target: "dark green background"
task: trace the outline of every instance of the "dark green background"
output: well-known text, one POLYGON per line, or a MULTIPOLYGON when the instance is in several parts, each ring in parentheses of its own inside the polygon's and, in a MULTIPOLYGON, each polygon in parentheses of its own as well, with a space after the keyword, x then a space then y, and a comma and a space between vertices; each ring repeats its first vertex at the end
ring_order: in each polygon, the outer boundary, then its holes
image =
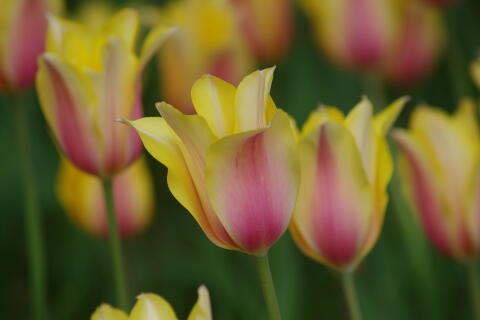
MULTIPOLYGON (((196 288, 203 283, 210 289, 215 319, 225 320, 246 319, 266 319, 263 302, 253 259, 247 255, 218 248, 208 241, 190 214, 172 198, 166 186, 166 169, 148 156, 155 180, 156 212, 154 222, 144 233, 124 242, 124 254, 132 303, 135 295, 142 292, 155 292, 170 300, 181 320, 185 319, 196 298, 196 288)), ((395 208, 390 202, 383 231, 378 243, 360 266, 356 275, 364 319, 472 319, 465 267, 438 254, 425 240, 411 214, 397 195, 395 208)), ((40 191, 48 267, 48 287, 49 319, 89 319, 90 315, 101 302, 113 303, 114 296, 109 252, 106 241, 93 238, 76 228, 61 210, 54 193, 54 185, 58 158, 33 92, 28 100, 31 135, 34 140, 31 156, 35 164, 37 183, 40 191)), ((301 125, 311 110, 320 102, 335 105, 348 111, 365 92, 361 75, 342 71, 328 63, 316 49, 307 19, 297 5, 296 12, 296 38, 286 58, 278 63, 272 90, 272 95, 278 106, 290 112, 301 125)), ((0 124, 1 165, 0 171, 0 319, 27 319, 29 306, 27 265, 21 191, 18 175, 17 147, 12 123, 14 106, 7 104, 2 98, 0 124)), ((288 231, 270 251, 272 268, 283 315, 285 320, 348 319, 338 275, 302 255, 295 246, 288 231)), ((450 36, 444 54, 434 72, 426 81, 415 87, 402 90, 387 88, 391 99, 407 93, 413 98, 397 123, 404 126, 412 107, 419 102, 426 102, 452 110, 460 96, 477 94, 468 76, 468 65, 480 47, 480 0, 464 0, 445 11, 450 36)), ((155 115, 154 102, 163 99, 158 89, 156 67, 153 62, 145 76, 144 105, 146 114, 155 115)), ((67 1, 70 13, 83 1, 67 1)), ((391 184, 390 191, 398 194, 398 184, 391 184)), ((128 5, 130 1, 117 1, 117 5, 128 5)))

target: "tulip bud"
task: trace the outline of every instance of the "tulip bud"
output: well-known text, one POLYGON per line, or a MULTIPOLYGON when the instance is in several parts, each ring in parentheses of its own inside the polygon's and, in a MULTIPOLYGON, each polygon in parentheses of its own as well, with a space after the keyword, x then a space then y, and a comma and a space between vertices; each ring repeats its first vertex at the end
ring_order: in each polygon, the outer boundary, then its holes
POLYGON ((162 118, 145 118, 129 122, 138 132, 148 152, 168 168, 168 184, 171 191, 180 203, 190 211, 211 241, 223 248, 237 250, 256 255, 263 255, 278 239, 288 227, 296 197, 298 184, 297 160, 294 148, 295 144, 294 124, 287 114, 276 107, 269 94, 273 75, 273 69, 266 69, 251 74, 244 78, 237 88, 221 79, 208 75, 204 76, 195 83, 192 89, 192 99, 197 115, 185 115, 165 102, 157 105, 162 118))
POLYGON ((143 113, 141 101, 141 77, 148 60, 171 33, 173 29, 161 26, 152 30, 146 38, 139 58, 135 53, 135 42, 138 31, 138 16, 134 10, 126 9, 114 15, 98 30, 92 30, 80 24, 50 16, 47 40, 46 53, 41 56, 39 70, 36 83, 43 113, 65 156, 78 167, 87 172, 104 178, 109 177, 120 171, 137 159, 141 151, 141 144, 135 132, 113 122, 120 117, 139 118, 143 113))
POLYGON ((393 136, 398 145, 401 152, 400 167, 401 176, 407 198, 414 208, 425 231, 431 242, 443 253, 449 256, 460 260, 478 257, 480 250, 480 137, 474 102, 464 99, 454 115, 449 115, 444 111, 425 106, 421 106, 415 109, 410 120, 410 126, 408 130, 395 130, 393 136))
POLYGON ((444 35, 444 30, 441 15, 438 9, 417 1, 406 0, 397 3, 397 8, 398 22, 393 43, 390 49, 383 68, 384 75, 389 82, 396 85, 403 86, 411 85, 423 79, 431 70, 434 66, 439 56, 442 46, 444 35))
POLYGON ((312 113, 303 128, 298 147, 301 174, 299 194, 291 226, 292 234, 297 245, 305 254, 317 261, 338 270, 347 271, 354 269, 359 262, 371 249, 377 240, 381 229, 388 200, 387 186, 392 174, 393 164, 385 138, 386 133, 395 120, 405 103, 405 99, 398 100, 372 118, 373 107, 365 97, 346 117, 338 109, 331 107, 321 107, 312 113))
POLYGON ((294 21, 293 8, 290 0, 265 0, 261 1, 253 0, 230 0, 235 6, 239 20, 241 30, 255 56, 260 62, 271 63, 277 60, 286 53, 293 39, 294 27, 294 21))
POLYGON ((46 16, 47 12, 59 13, 61 9, 61 1, 57 0, 2 0, 0 12, 0 91, 17 91, 25 89, 33 85, 37 68, 37 58, 44 51, 47 26, 46 16))
POLYGON ((358 69, 369 69, 377 67, 383 60, 391 42, 393 30, 393 14, 392 1, 388 0, 303 0, 302 2, 314 28, 319 45, 331 60, 344 67, 358 69))
MULTIPOLYGON (((79 227, 96 236, 106 236, 108 228, 104 191, 99 178, 80 170, 63 157, 59 170, 57 184, 57 193, 66 212, 79 227)), ((120 233, 124 238, 141 232, 150 222, 153 214, 153 186, 148 168, 145 160, 140 158, 125 170, 113 178, 113 187, 114 201, 120 233)))
POLYGON ((195 80, 205 73, 214 75, 228 82, 236 84, 243 76, 252 69, 249 55, 245 44, 238 33, 234 22, 235 20, 234 12, 227 2, 219 0, 184 0, 172 3, 162 12, 161 21, 174 25, 179 26, 178 33, 161 50, 159 60, 161 79, 161 89, 165 99, 185 113, 191 114, 195 112, 190 99, 190 90, 195 80))
MULTIPOLYGON (((138 296, 137 299, 138 299, 129 316, 123 311, 114 308, 106 304, 102 304, 95 312, 92 316, 91 320, 151 320, 155 319, 168 320, 178 320, 178 319, 171 305, 164 299, 156 294, 146 293, 138 296)), ((187 320, 212 320, 212 314, 209 293, 205 286, 201 286, 198 290, 198 298, 196 303, 192 309, 190 314, 187 320)))

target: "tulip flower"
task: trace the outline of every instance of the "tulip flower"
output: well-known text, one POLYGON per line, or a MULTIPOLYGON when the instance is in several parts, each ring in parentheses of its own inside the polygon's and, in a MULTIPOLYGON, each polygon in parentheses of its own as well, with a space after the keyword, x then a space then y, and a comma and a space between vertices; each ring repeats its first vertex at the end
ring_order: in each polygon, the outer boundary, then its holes
POLYGON ((138 16, 134 10, 125 9, 112 16, 100 30, 91 30, 86 26, 50 15, 47 38, 46 51, 39 60, 39 70, 36 81, 42 109, 49 125, 64 155, 80 169, 103 178, 108 178, 125 168, 137 158, 141 151, 141 144, 136 134, 127 128, 113 124, 118 117, 138 118, 142 116, 141 91, 141 75, 149 59, 172 32, 172 28, 160 26, 151 31, 143 44, 140 56, 135 55, 135 44, 138 31, 138 16))
MULTIPOLYGON (((139 295, 137 299, 138 299, 129 316, 123 311, 114 308, 107 304, 103 304, 95 311, 90 320, 155 320, 159 319, 164 320, 176 320, 178 319, 171 305, 163 298, 155 294, 148 293, 139 295)), ((205 286, 201 286, 198 290, 198 299, 191 311, 187 320, 212 320, 212 313, 210 303, 210 299, 208 291, 205 286)))
POLYGON ((382 69, 385 78, 391 83, 398 86, 405 86, 414 84, 424 78, 431 70, 435 65, 441 51, 444 37, 444 28, 441 15, 438 9, 429 5, 416 1, 409 0, 396 2, 396 10, 398 22, 396 34, 382 69))
POLYGON ((394 30, 393 21, 394 19, 393 1, 381 0, 301 0, 314 28, 319 45, 331 60, 344 67, 364 70, 378 67, 383 60, 391 43, 394 30))
POLYGON ((62 1, 58 0, 2 0, 0 14, 0 91, 20 91, 33 85, 37 68, 37 58, 44 51, 47 26, 46 16, 47 12, 60 13, 62 1))
POLYGON ((190 99, 190 90, 194 82, 202 75, 208 73, 216 76, 230 83, 237 84, 245 74, 252 71, 251 62, 247 47, 236 28, 234 11, 226 1, 218 0, 184 0, 173 2, 161 12, 161 20, 180 27, 177 33, 162 49, 159 56, 159 63, 161 78, 161 90, 166 100, 183 112, 191 114, 195 111, 190 99))
POLYGON ((480 252, 480 214, 479 207, 480 183, 479 174, 480 156, 479 131, 474 103, 469 100, 464 100, 454 115, 449 115, 443 111, 422 105, 413 111, 408 130, 395 130, 393 136, 401 151, 401 176, 407 198, 414 208, 429 239, 442 253, 459 260, 471 259, 478 256, 480 252))
POLYGON ((286 53, 293 39, 294 27, 294 16, 292 3, 288 0, 265 0, 261 1, 253 0, 230 0, 236 8, 237 16, 239 16, 240 28, 256 58, 262 62, 270 63, 277 60, 286 53))
POLYGON ((210 75, 205 75, 195 83, 192 89, 192 99, 197 115, 185 115, 173 107, 163 102, 156 105, 162 117, 144 118, 128 122, 139 134, 148 152, 168 168, 168 185, 174 196, 192 214, 211 241, 222 248, 237 250, 256 255, 263 255, 278 239, 288 226, 296 197, 298 180, 294 150, 295 138, 292 121, 286 113, 278 109, 269 95, 273 74, 273 68, 255 72, 244 78, 237 88, 222 80, 210 75))
MULTIPOLYGON (((107 216, 105 200, 100 179, 80 170, 66 159, 62 158, 57 181, 57 193, 66 212, 75 223, 81 228, 94 235, 104 237, 107 233, 107 216)), ((153 185, 146 161, 141 157, 125 170, 113 178, 113 191, 117 217, 120 232, 123 237, 131 236, 143 230, 149 223, 153 215, 154 204, 153 199, 153 185)))
POLYGON ((345 116, 338 109, 331 107, 321 107, 312 113, 302 129, 299 145, 299 151, 301 173, 299 195, 290 230, 298 247, 309 257, 332 268, 342 271, 352 271, 361 260, 371 249, 377 240, 382 227, 385 211, 388 201, 387 186, 392 174, 393 165, 386 141, 385 135, 403 107, 406 99, 402 97, 372 118, 372 105, 368 99, 364 99, 345 116))

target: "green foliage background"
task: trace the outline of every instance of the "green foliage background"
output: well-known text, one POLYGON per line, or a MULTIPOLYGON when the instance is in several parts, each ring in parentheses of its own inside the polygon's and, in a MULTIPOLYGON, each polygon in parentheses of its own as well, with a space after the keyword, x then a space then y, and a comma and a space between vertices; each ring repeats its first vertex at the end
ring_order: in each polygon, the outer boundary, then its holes
MULTIPOLYGON (((172 197, 166 186, 166 169, 148 157, 155 180, 156 214, 153 224, 142 234, 123 243, 131 302, 140 292, 156 292, 172 303, 180 319, 185 319, 196 298, 196 288, 203 283, 210 289, 215 320, 266 319, 263 302, 253 259, 246 255, 218 248, 209 242, 188 212, 172 197)), ((423 237, 415 220, 399 196, 399 183, 392 183, 390 190, 396 203, 395 208, 391 201, 380 240, 356 272, 358 288, 365 319, 472 319, 465 267, 438 254, 423 237)), ((76 228, 61 210, 54 193, 58 156, 33 92, 27 97, 33 142, 31 156, 35 164, 37 183, 40 190, 48 268, 49 319, 89 319, 90 315, 101 302, 113 303, 114 297, 109 251, 106 241, 93 238, 76 228)), ((277 105, 291 113, 301 125, 311 110, 320 102, 350 109, 364 93, 363 81, 360 75, 343 71, 330 64, 316 49, 306 16, 296 6, 296 38, 287 56, 277 64, 272 94, 277 105)), ((29 306, 27 267, 21 193, 18 175, 17 149, 12 123, 13 107, 2 99, 0 123, 1 164, 0 169, 0 319, 27 319, 29 306)), ((338 275, 302 255, 287 232, 271 250, 271 262, 284 320, 348 319, 338 275)), ((417 103, 424 102, 452 110, 460 96, 477 94, 468 76, 468 65, 480 47, 480 0, 463 0, 444 11, 450 35, 444 55, 434 73, 419 86, 403 90, 388 89, 390 99, 406 94, 413 98, 397 123, 404 126, 412 107, 417 103)), ((156 66, 153 62, 145 76, 144 107, 147 115, 155 115, 154 103, 163 99, 159 91, 156 66)), ((70 13, 83 1, 71 0, 67 2, 70 13)), ((132 3, 126 0, 116 2, 120 6, 132 3)))

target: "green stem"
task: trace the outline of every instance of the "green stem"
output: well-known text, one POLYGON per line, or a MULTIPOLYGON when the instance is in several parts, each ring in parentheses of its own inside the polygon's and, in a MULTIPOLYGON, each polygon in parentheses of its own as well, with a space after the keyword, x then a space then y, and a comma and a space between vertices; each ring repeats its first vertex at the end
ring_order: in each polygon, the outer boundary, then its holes
POLYGON ((361 320, 362 318, 359 304, 357 295, 353 276, 353 272, 343 272, 342 275, 342 283, 350 315, 351 320, 361 320))
POLYGON ((364 76, 364 89, 365 93, 372 102, 375 110, 379 111, 385 107, 388 102, 383 81, 377 74, 371 73, 366 73, 364 76))
POLYGON ((281 320, 281 315, 272 278, 269 262, 267 253, 263 256, 256 257, 256 262, 262 288, 270 320, 281 320))
POLYGON ((480 276, 479 271, 475 262, 476 261, 473 261, 468 264, 469 283, 470 285, 471 296, 474 312, 474 319, 479 320, 480 320, 480 276))
POLYGON ((110 248, 112 256, 112 260, 114 271, 114 277, 116 289, 116 296, 117 306, 126 312, 128 307, 127 297, 127 293, 123 263, 122 256, 120 236, 117 220, 117 217, 115 213, 115 208, 113 196, 113 188, 111 179, 105 179, 103 183, 104 192, 107 211, 110 248))
POLYGON ((45 296, 46 287, 45 282, 45 266, 43 237, 41 215, 32 162, 32 150, 30 142, 28 118, 28 114, 25 109, 28 105, 23 103, 16 97, 11 100, 15 115, 16 134, 18 141, 20 176, 23 191, 24 213, 29 269, 29 278, 31 294, 32 314, 32 319, 39 320, 47 319, 45 296))

